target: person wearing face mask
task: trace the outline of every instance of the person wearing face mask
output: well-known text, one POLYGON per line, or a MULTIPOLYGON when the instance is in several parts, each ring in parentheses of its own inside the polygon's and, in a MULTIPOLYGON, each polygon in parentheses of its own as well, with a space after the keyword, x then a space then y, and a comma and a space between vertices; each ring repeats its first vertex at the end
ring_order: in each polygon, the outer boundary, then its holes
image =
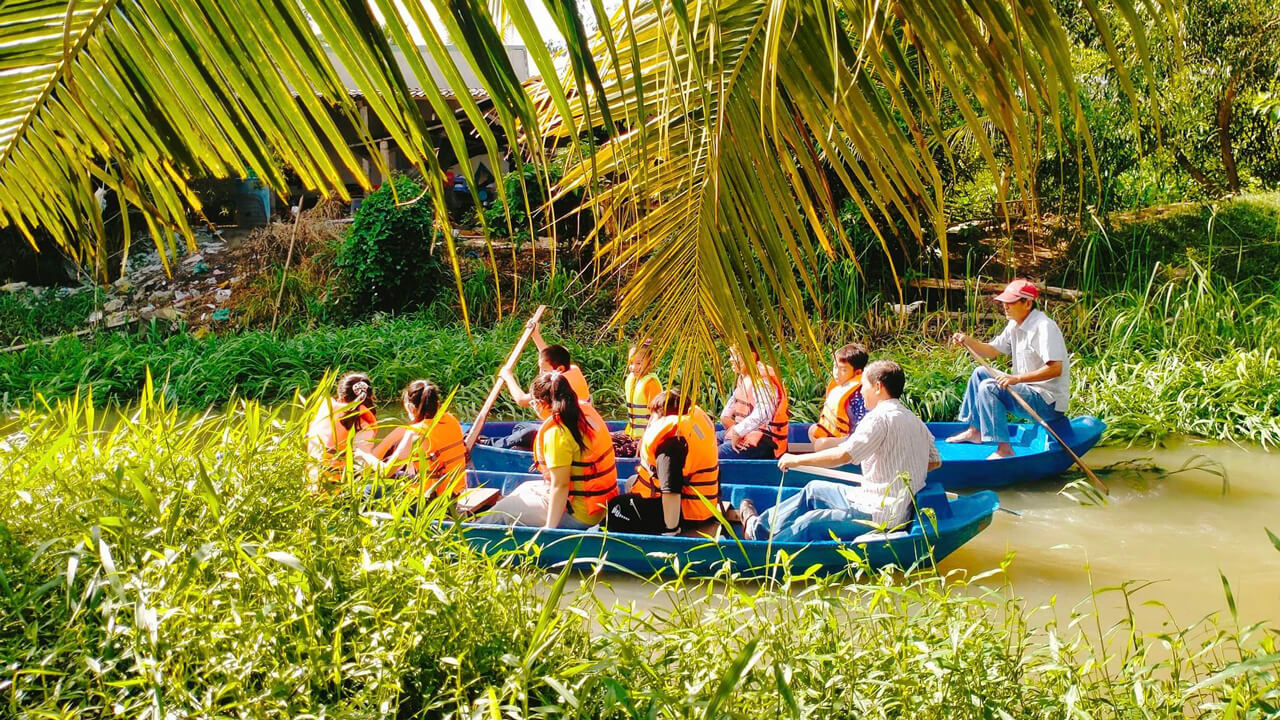
POLYGON ((745 353, 739 347, 731 347, 730 352, 730 365, 737 377, 735 387, 721 414, 721 424, 725 429, 717 436, 721 443, 718 451, 720 458, 773 459, 781 456, 787 449, 789 426, 789 399, 777 369, 761 361, 757 349, 749 346, 745 353))

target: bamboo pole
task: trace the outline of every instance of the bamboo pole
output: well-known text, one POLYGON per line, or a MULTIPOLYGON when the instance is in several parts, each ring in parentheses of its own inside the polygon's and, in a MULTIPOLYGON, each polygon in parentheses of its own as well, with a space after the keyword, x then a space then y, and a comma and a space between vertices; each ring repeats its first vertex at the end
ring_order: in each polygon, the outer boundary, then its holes
MULTIPOLYGON (((473 448, 480 435, 481 431, 489 413, 499 394, 504 383, 503 379, 499 377, 495 381, 487 398, 471 427, 465 442, 468 453, 473 448)), ((514 346, 503 367, 512 368, 515 364, 531 336, 534 328, 546 309, 546 305, 540 305, 535 311, 530 320, 526 325, 524 332, 514 346)))

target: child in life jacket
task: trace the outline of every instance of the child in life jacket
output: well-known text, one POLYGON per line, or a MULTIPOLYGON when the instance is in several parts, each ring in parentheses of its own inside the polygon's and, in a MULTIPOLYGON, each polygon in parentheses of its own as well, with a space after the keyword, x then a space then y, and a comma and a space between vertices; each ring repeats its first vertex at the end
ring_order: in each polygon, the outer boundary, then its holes
POLYGON ((542 479, 525 482, 494 505, 491 512, 478 520, 482 523, 584 529, 597 524, 603 519, 609 501, 618 494, 616 465, 610 436, 604 421, 593 407, 579 401, 570 383, 561 372, 539 374, 532 384, 532 407, 542 420, 534 442, 534 458, 542 479))
POLYGON ((365 458, 366 463, 387 475, 416 479, 404 488, 408 492, 432 497, 442 494, 457 497, 466 487, 467 451, 461 425, 455 416, 440 409, 440 390, 427 380, 418 379, 406 386, 402 394, 402 401, 409 423, 395 429, 373 449, 371 457, 365 458))
MULTIPOLYGON (((582 372, 572 360, 568 349, 561 345, 545 344, 540 331, 540 323, 532 323, 533 337, 539 348, 539 374, 559 372, 570 385, 579 401, 587 405, 591 404, 590 391, 582 372)), ((492 447, 507 448, 530 449, 540 423, 520 423, 515 426, 509 436, 491 439, 492 447)), ((503 366, 499 373, 514 401, 522 407, 529 407, 534 396, 524 391, 515 377, 513 368, 503 366)))
POLYGON ((615 452, 619 457, 635 457, 639 441, 648 427, 650 415, 650 404, 662 391, 661 381, 653 371, 654 363, 649 339, 630 346, 628 353, 628 373, 624 381, 624 400, 627 405, 628 423, 624 430, 613 433, 615 452))
POLYGON ((828 383, 823 405, 818 421, 809 428, 809 437, 815 452, 837 445, 850 435, 867 411, 860 391, 862 372, 869 360, 866 347, 859 343, 850 343, 840 348, 834 353, 831 378, 828 383))
POLYGON ((308 486, 314 492, 327 492, 335 490, 346 468, 363 464, 359 453, 372 451, 376 430, 375 401, 370 379, 364 373, 350 373, 339 379, 334 396, 325 399, 320 405, 307 430, 308 486))

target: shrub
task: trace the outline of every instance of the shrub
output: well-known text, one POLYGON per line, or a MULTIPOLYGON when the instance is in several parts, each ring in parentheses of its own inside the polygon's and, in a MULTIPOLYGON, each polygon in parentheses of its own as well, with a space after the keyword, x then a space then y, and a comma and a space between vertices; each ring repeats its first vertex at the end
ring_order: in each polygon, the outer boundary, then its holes
POLYGON ((352 309, 357 314, 378 310, 398 310, 419 305, 429 300, 444 277, 443 265, 431 254, 431 243, 435 235, 434 214, 430 201, 424 196, 416 202, 401 206, 396 204, 420 197, 423 190, 419 183, 401 175, 371 193, 357 211, 336 258, 352 309))

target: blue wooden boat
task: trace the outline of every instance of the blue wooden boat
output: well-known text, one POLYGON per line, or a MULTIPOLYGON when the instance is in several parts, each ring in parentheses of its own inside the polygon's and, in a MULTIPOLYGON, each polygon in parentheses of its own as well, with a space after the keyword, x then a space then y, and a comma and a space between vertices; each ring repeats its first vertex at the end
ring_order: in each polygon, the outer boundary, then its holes
MULTIPOLYGON (((671 574, 679 568, 698 576, 713 575, 725 567, 748 576, 764 574, 786 563, 797 573, 816 565, 826 574, 862 567, 877 569, 891 566, 903 569, 938 562, 988 526, 999 503, 995 492, 983 491, 949 500, 940 486, 930 484, 916 496, 918 511, 915 520, 905 530, 889 533, 869 532, 845 542, 790 543, 741 540, 724 531, 718 536, 676 537, 609 532, 596 528, 585 531, 463 523, 463 532, 470 543, 491 553, 527 548, 541 567, 558 568, 572 562, 589 568, 599 564, 608 570, 650 577, 658 573, 671 574)), ((795 488, 737 485, 724 488, 724 498, 737 506, 748 497, 761 511, 799 491, 795 488)), ((471 471, 467 482, 471 487, 500 487, 505 495, 522 482, 542 479, 536 475, 471 471)))
MULTIPOLYGON (((990 444, 953 444, 945 442, 945 438, 962 431, 965 426, 960 423, 928 423, 943 460, 942 466, 930 473, 928 480, 950 490, 986 487, 1001 487, 1055 476, 1068 469, 1074 462, 1063 446, 1037 423, 1010 423, 1010 436, 1015 456, 995 460, 985 459, 995 448, 990 444)), ((724 459, 721 463, 723 485, 752 485, 796 487, 804 485, 809 478, 797 473, 782 474, 773 460, 750 460, 724 459)), ((495 448, 478 443, 472 450, 471 460, 477 470, 523 473, 531 471, 532 453, 528 451, 495 448)), ((1097 444, 1106 426, 1101 420, 1090 415, 1054 422, 1054 429, 1077 455, 1083 455, 1097 444)), ((501 437, 511 433, 514 422, 489 422, 484 425, 484 436, 501 437)), ((789 427, 790 442, 807 444, 809 424, 794 423, 789 427)), ((618 458, 619 477, 626 477, 635 473, 636 459, 618 458)), ((610 430, 622 430, 625 422, 611 421, 610 430)), ((850 465, 839 469, 857 473, 857 467, 850 465)))

